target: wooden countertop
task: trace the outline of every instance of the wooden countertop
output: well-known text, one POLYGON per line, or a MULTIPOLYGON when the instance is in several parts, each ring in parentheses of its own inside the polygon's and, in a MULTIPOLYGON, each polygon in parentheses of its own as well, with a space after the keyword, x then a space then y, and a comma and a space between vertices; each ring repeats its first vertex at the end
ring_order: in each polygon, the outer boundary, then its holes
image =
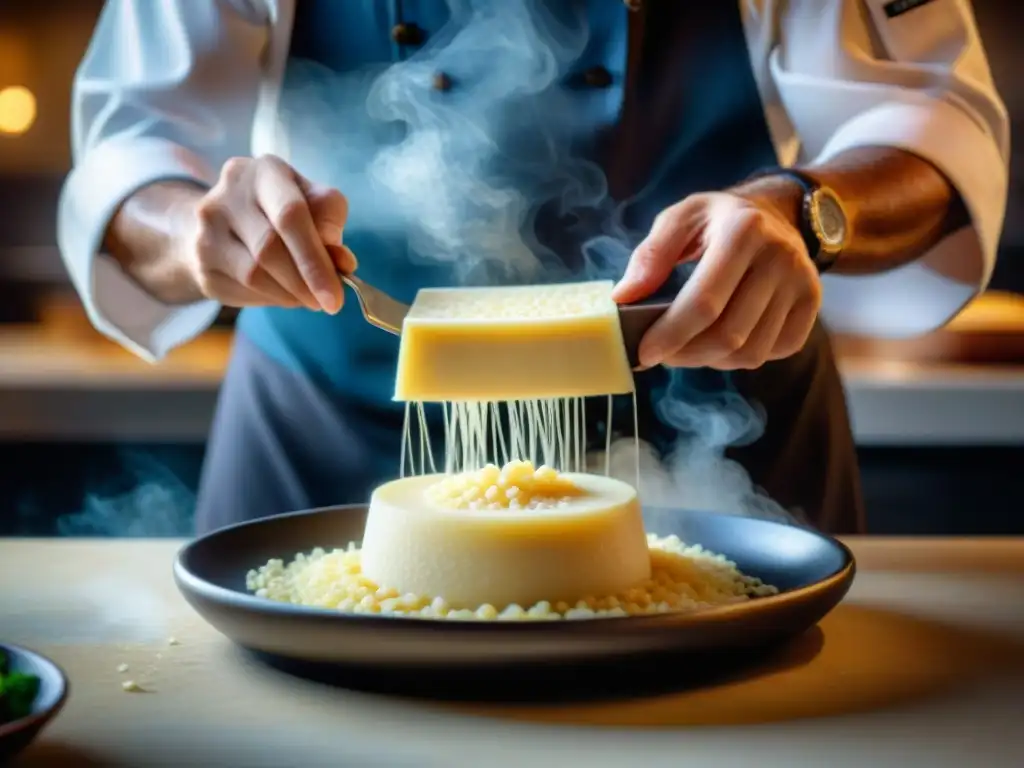
POLYGON ((251 766, 591 766, 854 766, 1019 766, 1024 750, 1024 539, 959 540, 849 539, 861 571, 847 600, 821 624, 822 644, 816 655, 794 648, 792 663, 714 687, 649 699, 555 707, 433 705, 326 688, 273 673, 237 656, 228 642, 201 621, 174 590, 170 563, 179 541, 0 540, 0 631, 4 640, 37 648, 61 664, 71 677, 72 696, 64 712, 14 766, 166 765, 251 766), (121 679, 135 678, 148 693, 124 693, 121 679))

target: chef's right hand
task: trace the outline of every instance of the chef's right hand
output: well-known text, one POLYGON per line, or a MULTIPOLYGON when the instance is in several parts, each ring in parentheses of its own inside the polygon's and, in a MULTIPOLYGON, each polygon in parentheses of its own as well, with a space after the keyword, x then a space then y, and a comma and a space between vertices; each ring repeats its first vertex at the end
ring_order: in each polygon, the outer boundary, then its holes
POLYGON ((340 243, 349 207, 341 192, 311 182, 282 160, 273 156, 254 158, 232 158, 224 164, 217 184, 196 202, 186 246, 187 267, 198 290, 206 297, 230 306, 264 306, 301 307, 335 313, 341 309, 345 295, 337 272, 350 273, 356 269, 355 256, 340 243))

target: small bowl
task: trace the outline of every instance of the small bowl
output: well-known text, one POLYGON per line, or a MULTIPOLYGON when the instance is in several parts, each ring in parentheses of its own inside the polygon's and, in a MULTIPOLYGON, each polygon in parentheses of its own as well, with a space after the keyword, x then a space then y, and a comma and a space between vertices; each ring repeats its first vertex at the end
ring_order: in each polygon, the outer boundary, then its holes
POLYGON ((7 723, 0 724, 0 764, 4 764, 31 743, 41 731, 62 709, 68 696, 69 686, 65 673, 52 661, 30 650, 16 646, 0 644, 0 649, 9 659, 12 670, 37 676, 40 680, 40 688, 30 715, 7 723))

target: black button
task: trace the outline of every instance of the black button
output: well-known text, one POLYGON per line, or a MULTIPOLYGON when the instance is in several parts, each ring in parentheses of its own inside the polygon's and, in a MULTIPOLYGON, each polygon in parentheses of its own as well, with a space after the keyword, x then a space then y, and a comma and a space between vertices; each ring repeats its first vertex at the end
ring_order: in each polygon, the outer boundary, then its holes
POLYGON ((404 46, 416 46, 421 45, 424 41, 426 36, 424 30, 414 23, 401 23, 394 26, 391 31, 392 40, 398 44, 404 46))
POLYGON ((582 73, 582 80, 585 85, 592 88, 607 88, 612 84, 613 80, 611 73, 605 68, 600 66, 596 66, 587 70, 582 73))
POLYGON ((451 79, 445 72, 438 72, 433 75, 432 82, 432 86, 435 90, 442 91, 447 91, 451 89, 453 84, 451 79))

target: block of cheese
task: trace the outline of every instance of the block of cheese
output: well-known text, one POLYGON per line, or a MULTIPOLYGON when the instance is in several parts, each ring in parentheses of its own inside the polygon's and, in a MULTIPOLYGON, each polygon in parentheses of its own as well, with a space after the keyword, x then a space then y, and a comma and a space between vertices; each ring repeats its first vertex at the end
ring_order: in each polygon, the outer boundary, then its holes
POLYGON ((400 401, 487 401, 579 397, 633 392, 634 382, 623 342, 617 306, 611 297, 612 281, 599 281, 583 283, 489 288, 424 289, 419 292, 403 324, 394 397, 400 401))
POLYGON ((362 546, 362 573, 377 584, 403 593, 442 598, 454 608, 475 608, 487 603, 499 609, 514 603, 526 608, 540 601, 573 603, 585 597, 612 595, 634 587, 650 577, 650 555, 637 494, 629 484, 603 476, 554 472, 544 466, 536 470, 527 462, 513 462, 500 469, 493 466, 461 475, 427 475, 400 479, 380 486, 372 496, 362 546))

